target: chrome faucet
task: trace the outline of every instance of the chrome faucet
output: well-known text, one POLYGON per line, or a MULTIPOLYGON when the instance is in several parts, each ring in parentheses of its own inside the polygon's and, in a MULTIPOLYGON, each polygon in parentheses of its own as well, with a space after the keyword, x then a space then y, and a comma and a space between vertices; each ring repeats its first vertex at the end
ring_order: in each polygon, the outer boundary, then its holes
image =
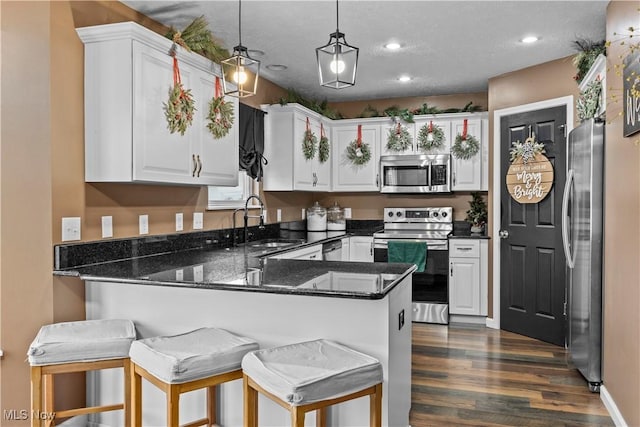
POLYGON ((244 212, 244 242, 247 243, 248 231, 248 218, 259 218, 259 228, 264 230, 264 204, 262 200, 256 195, 251 195, 246 199, 244 208, 238 208, 234 210, 233 215, 233 247, 237 246, 236 218, 236 212, 243 210, 244 212), (248 207, 250 200, 255 198, 259 202, 260 206, 260 215, 248 215, 249 208, 248 207))

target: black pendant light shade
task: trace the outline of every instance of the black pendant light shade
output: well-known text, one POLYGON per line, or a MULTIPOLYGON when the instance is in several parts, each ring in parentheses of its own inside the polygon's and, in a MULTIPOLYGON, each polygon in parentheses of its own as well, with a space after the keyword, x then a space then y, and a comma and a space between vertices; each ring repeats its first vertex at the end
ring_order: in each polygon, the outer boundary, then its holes
POLYGON ((336 0, 336 32, 331 34, 329 42, 325 45, 316 49, 320 85, 337 89, 353 86, 355 84, 357 64, 359 49, 348 44, 345 39, 344 34, 339 31, 338 22, 338 0, 336 0))
POLYGON ((239 0, 239 44, 234 47, 232 57, 221 61, 224 94, 241 98, 251 96, 256 94, 259 75, 260 61, 254 59, 249 56, 247 48, 242 45, 241 40, 241 0, 239 0))

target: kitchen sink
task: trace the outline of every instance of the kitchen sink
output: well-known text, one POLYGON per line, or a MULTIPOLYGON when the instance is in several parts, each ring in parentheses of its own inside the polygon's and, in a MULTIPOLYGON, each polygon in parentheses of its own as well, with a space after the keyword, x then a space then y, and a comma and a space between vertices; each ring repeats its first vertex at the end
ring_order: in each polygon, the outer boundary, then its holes
POLYGON ((281 248, 299 244, 304 243, 304 240, 300 239, 283 239, 276 238, 272 239, 267 239, 251 242, 248 244, 252 247, 257 248, 281 248))

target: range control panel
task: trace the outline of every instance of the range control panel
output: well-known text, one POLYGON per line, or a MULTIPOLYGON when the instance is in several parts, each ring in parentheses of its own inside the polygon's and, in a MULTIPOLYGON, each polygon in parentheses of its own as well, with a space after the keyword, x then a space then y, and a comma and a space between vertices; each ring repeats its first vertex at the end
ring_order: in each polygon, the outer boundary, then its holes
POLYGON ((384 223, 409 223, 413 222, 432 223, 449 223, 453 222, 453 209, 450 207, 443 207, 439 208, 384 208, 384 223))

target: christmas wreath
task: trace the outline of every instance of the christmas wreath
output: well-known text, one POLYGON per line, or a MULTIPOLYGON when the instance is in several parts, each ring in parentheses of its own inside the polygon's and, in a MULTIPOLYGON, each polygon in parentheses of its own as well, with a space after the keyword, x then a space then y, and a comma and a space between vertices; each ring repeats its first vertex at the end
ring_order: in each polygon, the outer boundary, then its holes
POLYGON ((371 153, 369 145, 363 142, 362 139, 361 125, 358 125, 358 134, 357 139, 353 141, 347 146, 346 151, 346 155, 349 160, 355 165, 363 165, 369 162, 371 158, 371 153))
POLYGON ((391 151, 400 152, 404 151, 412 146, 412 138, 410 134, 407 129, 398 122, 397 124, 389 129, 389 130, 386 148, 391 151))
POLYGON ((539 142, 535 140, 535 133, 531 134, 533 135, 526 139, 524 143, 522 143, 518 140, 519 141, 512 142, 512 147, 510 150, 510 161, 512 162, 518 158, 522 158, 524 164, 527 164, 530 160, 534 159, 536 155, 545 153, 544 144, 539 142))
POLYGON ((216 139, 219 139, 227 135, 233 124, 234 120, 234 107, 232 103, 227 103, 221 93, 221 90, 219 77, 216 77, 215 90, 215 95, 209 103, 209 112, 207 118, 207 127, 216 139))
POLYGON ((469 159, 477 154, 479 150, 480 145, 477 139, 473 136, 467 133, 467 121, 465 118, 464 122, 463 133, 461 134, 457 134, 453 145, 451 151, 454 157, 465 160, 469 159))
POLYGON ((169 97, 168 102, 163 104, 165 115, 170 133, 180 132, 181 135, 184 135, 185 131, 192 123, 195 110, 195 104, 190 89, 184 89, 181 82, 178 61, 174 52, 173 57, 173 65, 174 85, 169 90, 169 97))
POLYGON ((326 162, 329 158, 330 150, 330 145, 329 140, 324 133, 324 129, 321 123, 321 135, 318 146, 318 153, 319 161, 322 163, 326 162))
POLYGON ((422 126, 419 131, 418 136, 418 146, 421 150, 425 151, 429 151, 435 149, 441 148, 444 143, 444 132, 438 125, 434 125, 431 120, 429 123, 422 126))
POLYGON ((311 131, 310 126, 309 120, 307 117, 306 124, 306 129, 304 133, 302 144, 302 148, 305 159, 308 160, 312 159, 315 155, 317 149, 318 143, 317 136, 311 131))

